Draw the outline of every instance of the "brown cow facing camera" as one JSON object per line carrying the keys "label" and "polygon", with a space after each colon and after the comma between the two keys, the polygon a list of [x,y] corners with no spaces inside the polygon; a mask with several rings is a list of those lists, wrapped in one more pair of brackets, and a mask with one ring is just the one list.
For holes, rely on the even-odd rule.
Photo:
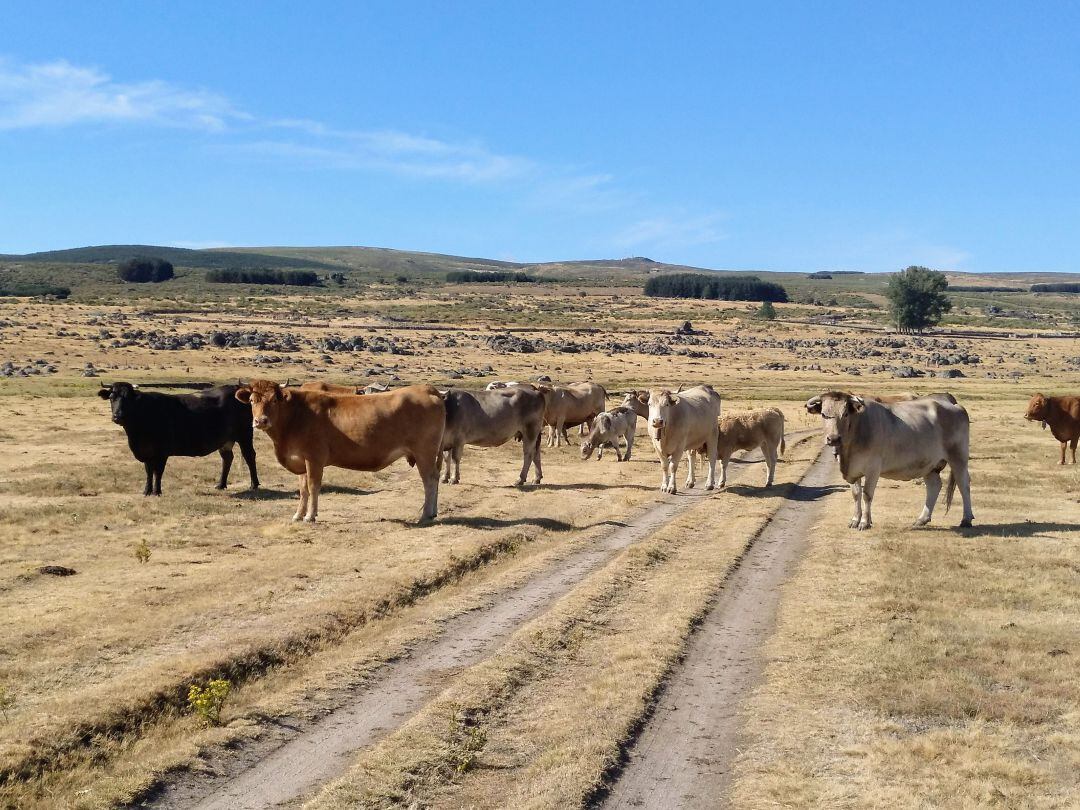
{"label": "brown cow facing camera", "polygon": [[438,390],[429,385],[414,385],[389,392],[361,396],[288,388],[268,380],[257,380],[235,392],[237,400],[251,405],[253,427],[265,432],[273,442],[277,458],[283,467],[299,476],[300,503],[293,519],[315,522],[318,511],[318,499],[325,467],[332,466],[361,471],[379,471],[402,457],[417,468],[423,483],[425,496],[420,521],[428,521],[436,517],[441,444],[445,423],[445,403]]}
{"label": "brown cow facing camera", "polygon": [[1073,465],[1077,462],[1076,454],[1078,442],[1080,442],[1080,397],[1073,396],[1049,397],[1037,392],[1031,399],[1024,417],[1028,420],[1040,422],[1044,430],[1049,426],[1052,434],[1060,443],[1060,465],[1066,464],[1066,446],[1070,445]]}

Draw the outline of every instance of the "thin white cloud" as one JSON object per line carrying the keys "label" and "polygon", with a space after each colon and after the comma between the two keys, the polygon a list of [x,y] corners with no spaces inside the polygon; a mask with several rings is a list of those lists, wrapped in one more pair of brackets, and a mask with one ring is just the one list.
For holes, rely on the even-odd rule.
{"label": "thin white cloud", "polygon": [[97,68],[77,66],[63,60],[46,63],[24,65],[2,60],[0,64],[0,130],[67,126],[92,123],[147,123],[212,130],[223,130],[229,121],[247,118],[221,95],[203,90],[182,88],[164,81],[119,82]]}
{"label": "thin white cloud", "polygon": [[611,241],[617,247],[621,249],[648,248],[667,249],[678,249],[715,243],[728,238],[721,225],[725,217],[722,213],[715,212],[703,215],[690,215],[679,217],[666,215],[642,219],[628,226],[614,236]]}

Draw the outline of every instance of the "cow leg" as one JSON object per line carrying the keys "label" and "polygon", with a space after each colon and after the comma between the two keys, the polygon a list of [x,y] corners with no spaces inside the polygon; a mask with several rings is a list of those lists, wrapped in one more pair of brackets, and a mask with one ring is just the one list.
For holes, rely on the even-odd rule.
{"label": "cow leg", "polygon": [[626,442],[626,447],[623,458],[623,461],[627,462],[631,460],[633,445],[633,434],[624,435]]}
{"label": "cow leg", "polygon": [[439,479],[437,464],[428,459],[421,457],[416,458],[416,467],[421,477],[424,489],[424,503],[418,522],[423,523],[433,520],[436,516],[437,510]]}
{"label": "cow leg", "polygon": [[676,494],[677,490],[676,479],[679,462],[683,454],[682,452],[673,452],[669,457],[668,493]]}
{"label": "cow leg", "polygon": [[167,457],[158,460],[155,465],[154,472],[154,480],[153,495],[160,496],[161,494],[161,481],[167,462]]}
{"label": "cow leg", "polygon": [[548,438],[547,445],[549,448],[555,446],[555,424],[550,424],[552,425],[548,425]]}
{"label": "cow leg", "polygon": [[534,443],[534,448],[532,460],[535,471],[535,477],[533,483],[537,485],[541,483],[542,479],[541,452],[541,446],[542,431],[536,435]]}
{"label": "cow leg", "polygon": [[761,445],[761,450],[763,454],[767,468],[766,480],[764,486],[767,488],[773,485],[777,460],[777,454],[776,447],[767,441]]}
{"label": "cow leg", "polygon": [[457,484],[460,482],[460,463],[463,451],[463,445],[456,445],[453,451],[454,473],[450,483]]}
{"label": "cow leg", "polygon": [[715,488],[716,472],[716,467],[718,455],[718,445],[715,432],[711,441],[707,443],[707,448],[708,470],[705,487],[706,491],[710,491]]}
{"label": "cow leg", "polygon": [[256,462],[256,454],[253,442],[250,440],[240,440],[240,446],[241,454],[246,464],[249,471],[250,483],[250,489],[255,490],[259,488],[260,484],[257,471]]}
{"label": "cow leg", "polygon": [[1072,463],[1075,464],[1077,463],[1076,455],[1077,451],[1078,443],[1080,443],[1080,436],[1072,439],[1070,446],[1071,447]]}
{"label": "cow leg", "polygon": [[961,494],[963,505],[963,516],[960,525],[962,527],[970,527],[974,518],[971,502],[970,487],[970,477],[967,464],[967,459],[963,459],[954,464],[950,461],[950,473],[959,489]]}
{"label": "cow leg", "polygon": [[914,525],[919,526],[923,526],[930,522],[942,485],[940,474],[938,471],[933,471],[924,479],[926,490],[926,498],[924,508],[919,516],[916,520]]}
{"label": "cow leg", "polygon": [[223,490],[227,488],[228,475],[234,458],[233,447],[233,442],[228,442],[218,450],[222,460],[222,467],[220,477],[215,489]]}
{"label": "cow leg", "polygon": [[1065,465],[1066,461],[1066,454],[1067,442],[1063,441],[1060,444],[1060,465]]}
{"label": "cow leg", "polygon": [[[685,484],[686,488],[691,489],[695,487],[696,483],[696,472],[695,468],[696,454],[693,450],[686,452],[686,459],[688,466],[688,472]],[[672,483],[674,486],[674,481]]]}
{"label": "cow leg", "polygon": [[721,469],[720,489],[726,487],[728,466],[730,459],[730,454],[720,457]]}
{"label": "cow leg", "polygon": [[451,473],[450,469],[452,457],[452,449],[447,449],[440,452],[441,465],[446,467],[442,474],[442,483],[448,483],[450,478]]}
{"label": "cow leg", "polygon": [[872,502],[879,476],[879,472],[875,470],[865,475],[862,488],[862,492],[864,504],[862,517],[858,525],[858,530],[866,530],[872,527]]}
{"label": "cow leg", "polygon": [[298,521],[302,520],[307,510],[308,500],[308,483],[306,474],[302,474],[298,476],[299,502],[298,507],[292,519],[294,521]]}
{"label": "cow leg", "polygon": [[153,480],[154,466],[149,462],[145,462],[144,465],[145,477],[144,496],[150,496],[153,492]]}
{"label": "cow leg", "polygon": [[318,502],[321,486],[323,472],[323,468],[321,464],[316,464],[309,460],[306,462],[307,476],[306,474],[309,499],[304,520],[312,523],[316,522],[318,510]]}
{"label": "cow leg", "polygon": [[853,515],[849,523],[849,528],[858,528],[862,517],[862,479],[860,478],[850,483],[850,489],[854,503],[854,510]]}

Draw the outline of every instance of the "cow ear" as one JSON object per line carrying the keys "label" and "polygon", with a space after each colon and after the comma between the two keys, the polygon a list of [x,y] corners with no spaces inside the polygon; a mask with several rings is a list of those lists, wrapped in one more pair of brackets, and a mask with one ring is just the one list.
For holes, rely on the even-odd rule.
{"label": "cow ear", "polygon": [[856,396],[850,396],[849,401],[853,407],[856,412],[861,412],[865,410],[865,402],[862,397]]}
{"label": "cow ear", "polygon": [[820,414],[822,407],[822,396],[816,396],[811,398],[806,402],[805,407],[808,412],[812,414]]}
{"label": "cow ear", "polygon": [[105,400],[109,399],[111,394],[111,387],[101,387],[97,392],[97,396]]}
{"label": "cow ear", "polygon": [[245,404],[250,404],[250,400],[252,392],[250,388],[244,387],[237,390],[234,395],[236,400]]}

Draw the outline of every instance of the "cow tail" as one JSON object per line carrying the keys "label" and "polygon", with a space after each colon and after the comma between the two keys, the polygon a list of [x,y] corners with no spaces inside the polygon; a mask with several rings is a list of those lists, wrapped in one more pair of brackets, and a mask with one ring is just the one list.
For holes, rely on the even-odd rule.
{"label": "cow tail", "polygon": [[786,428],[783,413],[780,413],[781,419],[781,439],[779,447],[781,457],[785,454],[786,450],[785,432]]}
{"label": "cow tail", "polygon": [[951,465],[947,480],[945,506],[946,515],[950,508],[956,486],[955,477]]}

